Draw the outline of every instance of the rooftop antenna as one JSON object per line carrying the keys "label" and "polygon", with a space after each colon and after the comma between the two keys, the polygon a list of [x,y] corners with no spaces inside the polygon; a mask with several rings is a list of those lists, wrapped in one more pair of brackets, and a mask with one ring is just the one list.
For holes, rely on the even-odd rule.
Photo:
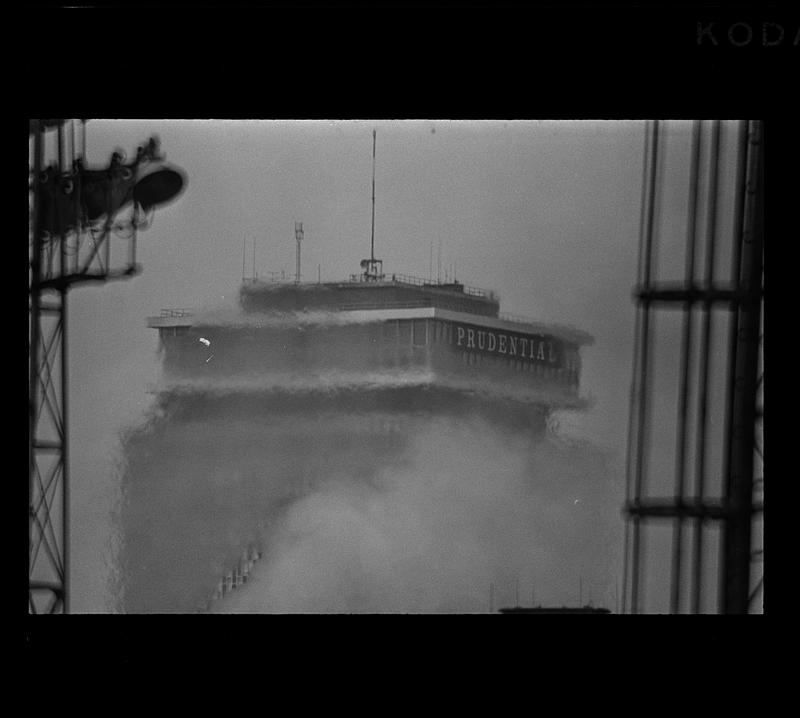
{"label": "rooftop antenna", "polygon": [[245,278],[245,274],[246,270],[245,265],[246,241],[246,236],[243,236],[243,240],[242,261],[242,281],[244,284]]}
{"label": "rooftop antenna", "polygon": [[296,274],[295,283],[299,285],[301,274],[301,243],[304,235],[302,222],[295,222],[295,234],[297,243],[296,258]]}
{"label": "rooftop antenna", "polygon": [[374,235],[375,213],[375,170],[376,148],[376,130],[373,128],[373,150],[372,195],[372,216],[371,239],[371,261],[374,265],[375,260],[374,251]]}
{"label": "rooftop antenna", "polygon": [[369,259],[363,259],[360,264],[364,271],[363,278],[367,281],[378,281],[383,279],[382,266],[382,260],[376,259],[374,253],[374,236],[375,214],[375,171],[376,149],[376,130],[373,128],[373,156],[372,179],[372,215],[371,238],[371,254]]}

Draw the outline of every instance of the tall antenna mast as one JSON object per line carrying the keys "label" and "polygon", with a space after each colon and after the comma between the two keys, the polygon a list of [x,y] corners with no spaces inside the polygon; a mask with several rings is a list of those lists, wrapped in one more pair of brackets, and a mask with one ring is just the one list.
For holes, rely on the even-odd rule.
{"label": "tall antenna mast", "polygon": [[253,244],[253,273],[252,280],[255,281],[256,277],[255,261],[256,247],[256,242],[254,237]]}
{"label": "tall antenna mast", "polygon": [[374,252],[374,235],[375,213],[375,169],[376,147],[376,130],[373,128],[373,161],[372,184],[372,217],[371,240],[371,260],[374,264],[375,259]]}
{"label": "tall antenna mast", "polygon": [[245,274],[246,270],[245,265],[246,241],[246,236],[243,236],[243,240],[242,261],[243,264],[242,269],[242,282],[246,281],[245,280]]}
{"label": "tall antenna mast", "polygon": [[382,260],[375,259],[374,248],[375,206],[375,175],[376,153],[376,130],[373,128],[373,150],[372,183],[372,216],[371,239],[371,253],[370,258],[361,260],[360,265],[364,271],[362,275],[364,281],[382,281],[384,277],[382,266],[383,264]]}

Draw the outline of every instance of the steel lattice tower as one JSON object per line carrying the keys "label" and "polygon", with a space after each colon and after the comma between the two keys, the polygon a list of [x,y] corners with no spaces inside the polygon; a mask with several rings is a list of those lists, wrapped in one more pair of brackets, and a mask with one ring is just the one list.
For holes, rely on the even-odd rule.
{"label": "steel lattice tower", "polygon": [[[68,397],[68,290],[75,285],[130,277],[142,271],[136,260],[137,229],[147,228],[153,208],[173,198],[183,189],[183,172],[156,163],[161,159],[155,138],[138,149],[135,161],[126,164],[116,152],[107,167],[92,170],[85,168],[85,121],[80,121],[83,140],[78,153],[74,120],[30,120],[29,139],[33,145],[30,171],[29,282],[29,611],[33,613],[67,613],[69,609],[69,509],[70,501]],[[56,132],[57,158],[45,166],[45,136]],[[122,257],[111,254],[111,235],[128,245]],[[71,144],[67,136],[67,126],[71,129]]]}

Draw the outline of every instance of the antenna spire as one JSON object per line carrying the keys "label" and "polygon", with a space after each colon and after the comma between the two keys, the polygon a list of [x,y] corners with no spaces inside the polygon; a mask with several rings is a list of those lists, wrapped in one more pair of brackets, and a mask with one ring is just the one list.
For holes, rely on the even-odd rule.
{"label": "antenna spire", "polygon": [[382,281],[384,278],[382,266],[382,260],[375,259],[374,248],[375,207],[375,169],[376,147],[376,130],[373,128],[373,152],[372,175],[372,216],[371,239],[371,253],[370,258],[361,260],[360,264],[364,272],[362,276],[364,281]]}
{"label": "antenna spire", "polygon": [[374,252],[374,235],[375,213],[375,169],[376,147],[376,130],[373,128],[373,156],[372,189],[372,217],[371,240],[371,260],[374,264],[375,259]]}

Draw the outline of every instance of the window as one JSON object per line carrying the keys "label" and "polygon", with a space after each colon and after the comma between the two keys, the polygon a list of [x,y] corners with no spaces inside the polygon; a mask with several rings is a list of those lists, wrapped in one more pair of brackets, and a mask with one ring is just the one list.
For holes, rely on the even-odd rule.
{"label": "window", "polygon": [[411,342],[411,323],[407,321],[398,321],[398,344],[402,347],[407,347]]}
{"label": "window", "polygon": [[427,320],[413,320],[413,346],[423,346],[427,344]]}

